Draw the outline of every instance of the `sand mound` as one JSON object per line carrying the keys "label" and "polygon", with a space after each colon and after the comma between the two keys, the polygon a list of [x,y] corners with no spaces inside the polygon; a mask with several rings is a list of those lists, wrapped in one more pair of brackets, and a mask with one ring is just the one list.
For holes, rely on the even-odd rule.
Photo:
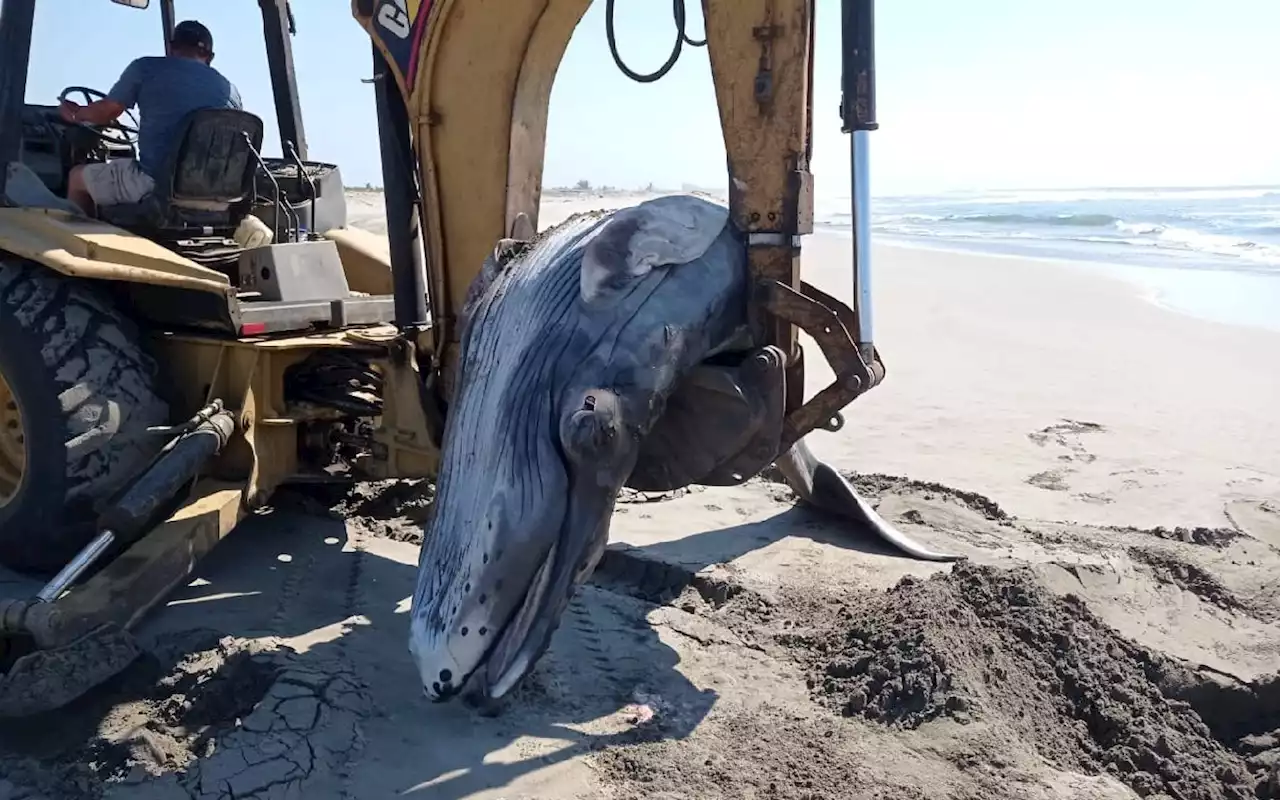
{"label": "sand mound", "polygon": [[775,798],[779,800],[843,800],[850,797],[849,786],[864,785],[861,751],[831,720],[804,719],[774,706],[728,710],[707,723],[697,747],[690,747],[688,742],[662,738],[658,731],[644,746],[610,748],[601,754],[599,762],[602,774],[622,787],[614,794],[619,798],[703,798]]}
{"label": "sand mound", "polygon": [[1218,550],[1225,549],[1246,535],[1232,528],[1182,527],[1167,528],[1161,527],[1142,529],[1138,528],[1110,526],[1109,530],[1146,535],[1165,540],[1199,545]]}
{"label": "sand mound", "polygon": [[[1181,798],[1248,798],[1274,796],[1265,762],[1228,748],[1187,700],[1176,698],[1174,684],[1197,685],[1184,669],[1118,635],[1073,596],[1055,597],[1040,587],[1028,569],[1006,571],[962,562],[953,571],[925,580],[906,578],[887,593],[862,596],[846,606],[842,628],[814,644],[811,684],[816,700],[844,714],[911,729],[945,715],[963,722],[977,717],[1006,726],[1018,737],[1033,743],[1042,757],[1059,768],[1112,773],[1142,795],[1164,793]],[[1255,751],[1267,742],[1253,742]]]}
{"label": "sand mound", "polygon": [[1216,577],[1201,567],[1182,559],[1171,553],[1147,548],[1130,547],[1127,552],[1136,563],[1146,566],[1157,581],[1177,587],[1198,597],[1202,600],[1225,611],[1246,611],[1247,607]]}

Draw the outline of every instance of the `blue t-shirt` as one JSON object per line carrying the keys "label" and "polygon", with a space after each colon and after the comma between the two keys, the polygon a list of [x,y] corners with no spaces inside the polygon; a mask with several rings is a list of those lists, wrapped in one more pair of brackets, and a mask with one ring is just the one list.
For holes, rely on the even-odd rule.
{"label": "blue t-shirt", "polygon": [[166,165],[171,149],[176,146],[180,123],[192,111],[208,108],[242,108],[240,95],[234,85],[212,67],[194,59],[168,56],[150,56],[139,58],[130,63],[108,94],[109,98],[128,108],[138,106],[140,124],[138,137],[139,167],[153,176]]}

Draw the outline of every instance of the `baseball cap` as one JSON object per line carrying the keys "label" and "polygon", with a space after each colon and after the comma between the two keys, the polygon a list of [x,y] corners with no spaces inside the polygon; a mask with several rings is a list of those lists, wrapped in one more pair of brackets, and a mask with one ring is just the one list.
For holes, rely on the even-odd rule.
{"label": "baseball cap", "polygon": [[211,32],[202,24],[194,20],[187,20],[178,24],[173,31],[172,40],[173,44],[202,48],[211,54],[213,50],[213,44]]}

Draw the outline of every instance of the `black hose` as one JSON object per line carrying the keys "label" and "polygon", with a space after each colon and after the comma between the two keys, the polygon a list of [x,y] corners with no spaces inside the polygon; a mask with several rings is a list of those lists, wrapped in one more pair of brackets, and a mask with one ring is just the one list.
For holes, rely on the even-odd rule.
{"label": "black hose", "polygon": [[684,45],[695,47],[705,46],[707,42],[705,38],[699,41],[691,39],[686,32],[687,17],[686,13],[685,0],[673,0],[673,15],[677,30],[677,36],[671,53],[666,62],[655,72],[647,74],[638,73],[630,69],[623,61],[618,51],[615,34],[614,15],[615,0],[606,0],[606,34],[611,54],[616,64],[623,73],[633,80],[642,83],[654,82],[665,76],[679,59]]}

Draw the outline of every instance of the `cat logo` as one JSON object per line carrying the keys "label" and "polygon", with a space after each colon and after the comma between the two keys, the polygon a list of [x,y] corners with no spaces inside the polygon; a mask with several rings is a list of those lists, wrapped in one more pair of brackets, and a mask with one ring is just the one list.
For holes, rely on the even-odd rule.
{"label": "cat logo", "polygon": [[407,6],[408,0],[383,0],[377,11],[377,21],[381,27],[399,39],[407,39],[411,31],[411,18]]}

